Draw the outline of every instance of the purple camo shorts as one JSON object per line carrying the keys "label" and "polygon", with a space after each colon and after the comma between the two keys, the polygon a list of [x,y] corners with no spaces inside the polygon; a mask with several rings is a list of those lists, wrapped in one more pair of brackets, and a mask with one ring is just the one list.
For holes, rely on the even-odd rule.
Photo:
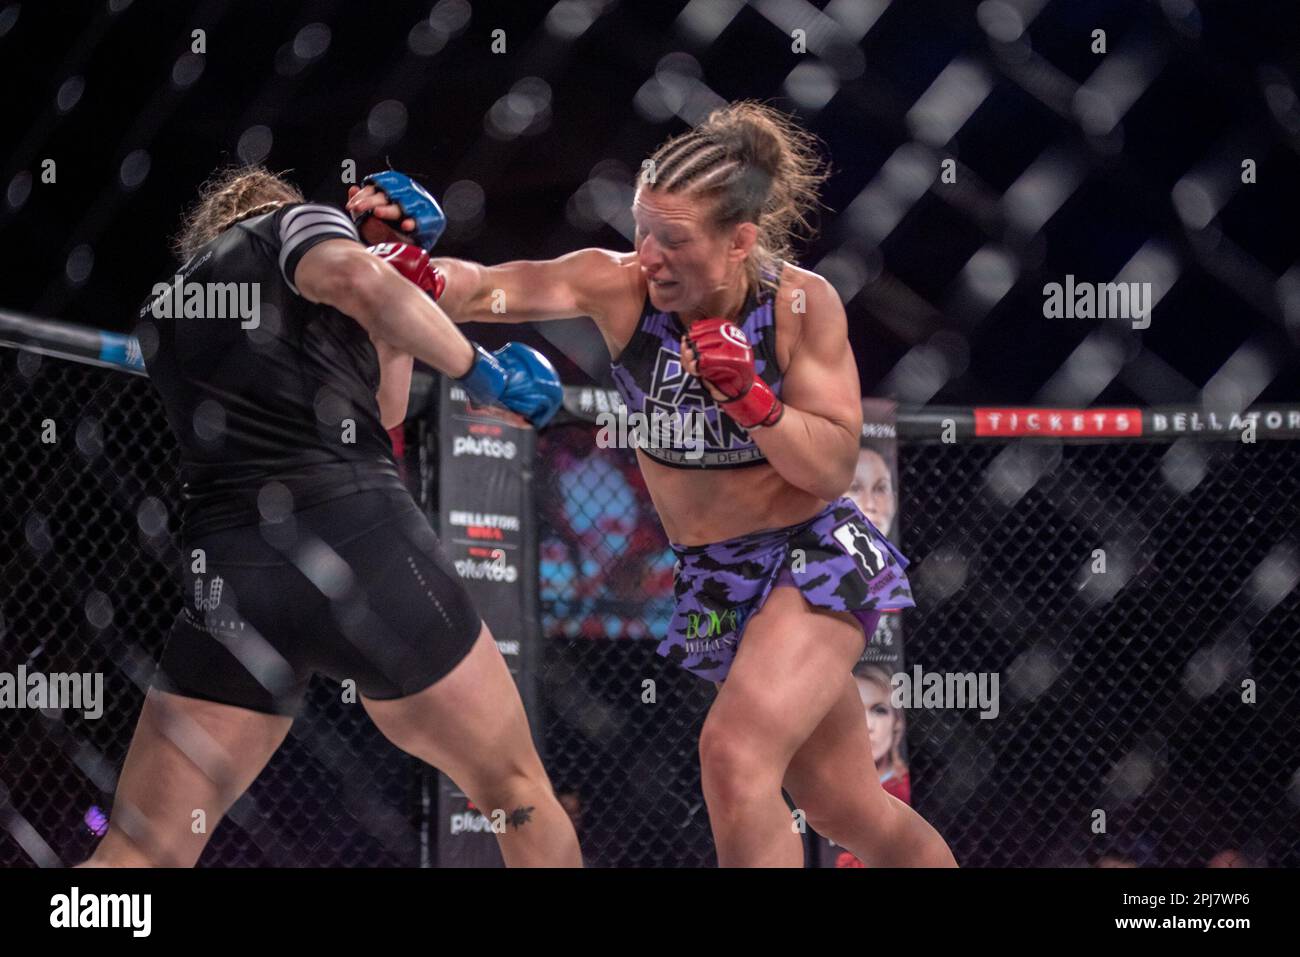
{"label": "purple camo shorts", "polygon": [[851,500],[843,497],[804,523],[780,529],[758,532],[703,546],[672,546],[678,558],[674,588],[676,607],[667,635],[656,651],[706,680],[725,680],[749,618],[757,612],[777,584],[788,583],[797,586],[810,606],[855,614],[864,626],[864,642],[872,635],[880,613],[915,606],[905,572],[908,562]]}

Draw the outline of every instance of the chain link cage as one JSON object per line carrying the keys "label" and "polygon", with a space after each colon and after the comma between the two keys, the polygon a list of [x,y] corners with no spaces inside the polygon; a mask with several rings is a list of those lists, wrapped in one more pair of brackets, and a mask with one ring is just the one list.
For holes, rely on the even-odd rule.
{"label": "chain link cage", "polygon": [[[971,710],[914,710],[907,718],[914,801],[967,866],[1071,866],[1115,860],[1153,866],[1199,866],[1224,850],[1268,866],[1300,866],[1300,785],[1292,776],[1300,713],[1296,634],[1300,616],[1300,463],[1295,442],[1179,441],[1157,443],[903,442],[899,457],[901,533],[920,607],[904,615],[906,668],[997,674],[1001,684],[1000,713],[987,721]],[[0,660],[5,671],[102,672],[107,706],[99,719],[74,711],[7,710],[0,756],[0,866],[72,863],[87,857],[111,798],[148,680],[180,601],[174,519],[176,451],[159,402],[143,379],[23,352],[5,352],[0,411],[6,524],[0,554]],[[537,715],[544,761],[575,820],[589,866],[708,866],[716,862],[700,787],[697,740],[715,689],[654,654],[671,606],[673,559],[630,451],[596,448],[594,426],[575,422],[542,432],[537,469],[543,634]],[[283,747],[215,834],[200,863],[212,866],[412,866],[427,862],[429,771],[388,744],[356,706],[344,706],[329,683],[318,680]],[[654,681],[656,704],[644,701],[645,681]],[[58,440],[41,441],[51,422]]]}
{"label": "chain link cage", "polygon": [[[970,711],[915,709],[908,716],[914,806],[938,828],[965,866],[1077,866],[1110,862],[1157,866],[1203,866],[1218,852],[1236,852],[1250,864],[1300,865],[1300,786],[1292,777],[1300,711],[1296,633],[1300,628],[1300,461],[1294,441],[1051,444],[1038,440],[998,444],[904,442],[899,456],[902,551],[911,558],[918,608],[903,615],[907,669],[998,675],[1001,707],[994,719]],[[700,787],[696,741],[714,692],[711,684],[665,665],[652,651],[669,612],[672,556],[629,451],[596,448],[594,427],[583,424],[548,430],[540,443],[543,626],[547,641],[543,699],[547,765],[558,788],[575,793],[584,852],[593,863],[620,866],[715,863]],[[657,705],[642,703],[645,679],[657,683]]]}
{"label": "chain link cage", "polygon": [[[6,519],[0,556],[0,671],[103,674],[103,714],[96,719],[76,710],[4,710],[0,749],[0,866],[73,864],[89,857],[110,802],[152,672],[181,603],[180,556],[175,543],[178,451],[157,397],[146,379],[21,351],[0,350],[4,368],[0,391],[0,478]],[[426,778],[422,765],[388,743],[356,705],[342,705],[337,688],[317,678],[284,745],[214,833],[201,863],[216,866],[415,866],[421,862],[420,817]]]}
{"label": "chain link cage", "polygon": [[1295,442],[1182,442],[1169,444],[907,445],[901,454],[902,538],[915,561],[918,611],[905,617],[908,667],[1000,673],[1003,705],[997,720],[923,709],[909,716],[916,804],[949,841],[963,864],[1011,866],[1120,862],[1169,867],[1203,866],[1218,852],[1238,851],[1251,863],[1293,867],[1300,863],[1300,833],[1293,745],[1300,715],[1296,634],[1300,619],[1300,460]]}

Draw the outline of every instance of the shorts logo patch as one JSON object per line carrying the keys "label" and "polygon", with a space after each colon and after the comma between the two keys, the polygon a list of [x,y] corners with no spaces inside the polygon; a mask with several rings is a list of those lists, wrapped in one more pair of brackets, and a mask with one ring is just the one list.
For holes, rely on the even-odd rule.
{"label": "shorts logo patch", "polygon": [[720,612],[708,610],[699,613],[687,612],[686,639],[711,639],[719,637],[725,633],[737,630],[739,622],[738,612],[734,607]]}
{"label": "shorts logo patch", "polygon": [[855,559],[862,574],[868,579],[873,578],[885,568],[885,559],[867,531],[854,521],[850,520],[836,527],[832,533],[834,538],[847,553]]}

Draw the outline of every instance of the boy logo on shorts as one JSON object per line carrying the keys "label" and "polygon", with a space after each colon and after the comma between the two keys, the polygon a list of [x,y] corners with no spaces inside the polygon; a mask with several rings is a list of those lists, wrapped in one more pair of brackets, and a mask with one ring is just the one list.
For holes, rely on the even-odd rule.
{"label": "boy logo on shorts", "polygon": [[885,568],[885,559],[866,530],[851,520],[836,527],[832,533],[834,538],[847,553],[855,559],[862,574],[868,579],[873,578]]}

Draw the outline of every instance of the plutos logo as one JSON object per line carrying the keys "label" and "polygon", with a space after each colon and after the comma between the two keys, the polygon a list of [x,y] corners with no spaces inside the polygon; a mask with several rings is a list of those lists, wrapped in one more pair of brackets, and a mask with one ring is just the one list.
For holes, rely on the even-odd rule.
{"label": "plutos logo", "polygon": [[489,559],[476,559],[472,557],[455,561],[455,566],[458,574],[464,579],[512,583],[518,580],[518,567],[507,562],[505,550],[494,548]]}
{"label": "plutos logo", "polygon": [[453,457],[459,457],[465,455],[513,460],[516,456],[518,447],[512,441],[487,438],[477,438],[469,436],[459,436],[454,439],[453,446]]}

